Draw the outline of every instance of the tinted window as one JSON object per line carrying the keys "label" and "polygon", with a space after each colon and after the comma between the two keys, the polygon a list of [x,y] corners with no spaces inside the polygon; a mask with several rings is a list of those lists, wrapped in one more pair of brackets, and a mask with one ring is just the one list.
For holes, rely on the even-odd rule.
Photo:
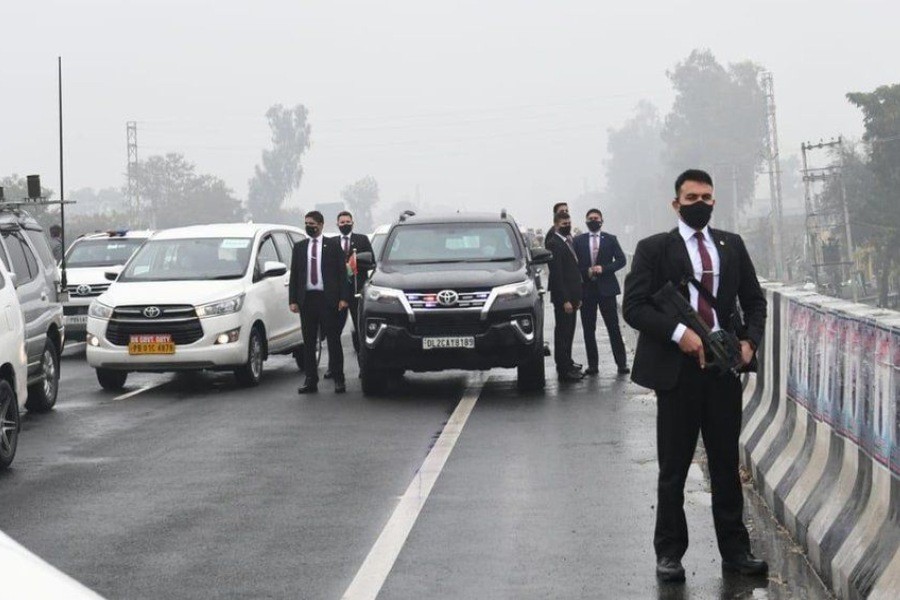
{"label": "tinted window", "polygon": [[135,251],[146,240],[137,238],[114,238],[103,239],[86,239],[75,242],[70,248],[66,258],[66,266],[71,268],[94,267],[106,267],[124,265]]}
{"label": "tinted window", "polygon": [[25,233],[44,265],[48,268],[53,268],[56,264],[52,251],[46,238],[42,231],[26,230]]}
{"label": "tinted window", "polygon": [[395,228],[385,248],[382,260],[386,262],[417,263],[422,264],[442,262],[505,262],[517,260],[519,256],[519,249],[513,229],[504,223],[454,223],[450,224],[434,224],[406,225]]}
{"label": "tinted window", "polygon": [[260,247],[257,257],[257,272],[262,273],[264,269],[264,262],[271,261],[280,262],[278,254],[274,243],[271,237],[266,237]]}
{"label": "tinted window", "polygon": [[40,273],[36,257],[28,244],[24,238],[20,237],[19,240],[26,259],[27,264],[32,277],[33,278],[37,277]]}
{"label": "tinted window", "polygon": [[136,281],[158,281],[240,279],[246,273],[252,249],[252,240],[248,238],[198,238],[187,239],[150,240],[137,250],[133,258],[118,280],[123,282]]}
{"label": "tinted window", "polygon": [[[13,232],[4,232],[3,237],[10,259],[12,272],[16,274],[19,284],[27,283],[35,278],[28,266],[29,261],[26,257],[25,249],[17,234]],[[31,261],[34,262],[34,257],[31,255]]]}
{"label": "tinted window", "polygon": [[8,255],[4,246],[0,243],[0,259],[3,263],[7,270],[7,271],[11,271],[11,269]]}
{"label": "tinted window", "polygon": [[273,235],[277,248],[278,252],[281,257],[281,261],[290,269],[292,261],[292,254],[293,244],[288,236],[286,232],[275,232]]}

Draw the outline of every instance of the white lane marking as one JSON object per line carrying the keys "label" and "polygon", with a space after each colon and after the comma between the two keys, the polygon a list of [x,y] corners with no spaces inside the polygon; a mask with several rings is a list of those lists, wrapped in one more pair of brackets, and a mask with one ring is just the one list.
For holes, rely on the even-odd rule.
{"label": "white lane marking", "polygon": [[341,600],[374,600],[379,593],[446,462],[450,455],[479,397],[485,382],[485,377],[479,374],[467,389],[428,455],[407,489],[352,582],[343,595]]}
{"label": "white lane marking", "polygon": [[160,382],[158,383],[146,384],[140,388],[114,398],[114,401],[125,400],[142,393],[160,386],[166,382]]}

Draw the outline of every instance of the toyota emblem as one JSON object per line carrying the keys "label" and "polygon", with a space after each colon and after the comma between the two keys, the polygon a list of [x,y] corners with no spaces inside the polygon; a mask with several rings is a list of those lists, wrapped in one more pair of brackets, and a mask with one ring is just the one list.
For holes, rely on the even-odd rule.
{"label": "toyota emblem", "polygon": [[447,306],[447,307],[456,305],[458,302],[459,296],[457,292],[453,290],[442,290],[437,295],[438,302],[443,306]]}
{"label": "toyota emblem", "polygon": [[90,294],[92,290],[90,286],[85,284],[77,285],[76,291],[75,289],[77,295],[85,296]]}
{"label": "toyota emblem", "polygon": [[153,319],[158,318],[161,314],[161,309],[155,306],[149,306],[142,310],[143,314],[146,318]]}

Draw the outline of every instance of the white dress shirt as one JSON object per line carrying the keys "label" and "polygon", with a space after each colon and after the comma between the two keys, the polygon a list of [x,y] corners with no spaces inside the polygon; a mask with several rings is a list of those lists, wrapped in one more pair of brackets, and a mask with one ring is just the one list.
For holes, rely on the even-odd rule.
{"label": "white dress shirt", "polygon": [[[699,240],[695,237],[696,231],[679,219],[678,230],[685,243],[693,267],[694,275],[698,282],[702,280],[703,270],[699,247]],[[704,237],[704,245],[708,252],[712,263],[713,277],[712,293],[715,298],[717,294],[720,276],[720,258],[708,226],[701,230]],[[688,284],[691,306],[698,311],[699,292],[694,284]],[[674,331],[671,339],[674,343],[679,343],[687,328],[684,324],[679,323]],[[718,317],[714,309],[713,314],[714,323],[711,331],[716,331],[720,329]]]}
{"label": "white dress shirt", "polygon": [[[323,247],[324,236],[320,234],[317,238],[310,237],[307,253],[307,274],[306,291],[324,291],[324,284],[322,275]],[[314,239],[317,244],[317,256],[316,265],[318,278],[318,282],[315,286],[312,282],[312,265],[313,245]]]}

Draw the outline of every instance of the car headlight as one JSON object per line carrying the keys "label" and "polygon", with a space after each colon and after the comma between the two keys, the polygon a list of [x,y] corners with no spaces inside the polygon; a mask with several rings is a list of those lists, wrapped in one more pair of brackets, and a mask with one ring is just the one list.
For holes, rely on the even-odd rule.
{"label": "car headlight", "polygon": [[498,287],[494,289],[496,298],[496,302],[505,302],[527,297],[533,293],[535,288],[533,280],[527,280],[522,282]]}
{"label": "car headlight", "polygon": [[113,314],[113,308],[105,305],[96,300],[89,305],[89,316],[101,319],[107,320],[111,318]]}
{"label": "car headlight", "polygon": [[383,304],[400,304],[403,296],[403,291],[391,288],[375,286],[370,284],[366,289],[366,296],[368,300]]}
{"label": "car headlight", "polygon": [[244,300],[244,293],[239,295],[219,301],[203,305],[196,307],[196,313],[199,318],[225,315],[239,312],[242,308]]}

